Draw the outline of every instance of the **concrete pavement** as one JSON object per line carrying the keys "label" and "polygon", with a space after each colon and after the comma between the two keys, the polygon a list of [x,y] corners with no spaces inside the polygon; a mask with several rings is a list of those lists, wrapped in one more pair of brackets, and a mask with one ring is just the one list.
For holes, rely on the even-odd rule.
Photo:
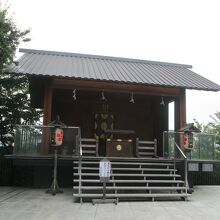
{"label": "concrete pavement", "polygon": [[124,219],[129,220],[142,220],[146,219],[153,220],[155,219],[160,220],[210,220],[220,220],[220,186],[200,186],[195,187],[195,191],[188,201],[157,201],[153,202],[149,201],[143,202],[121,202],[117,205],[111,204],[99,204],[94,206],[90,203],[85,203],[81,204],[77,203],[73,203],[72,193],[71,189],[64,189],[64,194],[58,194],[54,196],[45,193],[45,189],[32,189],[12,187],[0,187],[0,219],[3,220],[50,220],[67,220],[71,219],[78,220],[120,220]]}

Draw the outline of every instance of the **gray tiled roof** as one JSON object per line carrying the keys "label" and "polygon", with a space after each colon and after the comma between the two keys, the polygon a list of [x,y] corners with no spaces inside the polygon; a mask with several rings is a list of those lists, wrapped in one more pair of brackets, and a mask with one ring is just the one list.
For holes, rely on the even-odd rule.
{"label": "gray tiled roof", "polygon": [[154,86],[173,87],[201,90],[220,91],[220,86],[201,76],[188,69],[193,67],[188,65],[140,60],[123,58],[92,55],[68,53],[49,51],[23,49],[19,51],[24,53],[19,60],[19,64],[17,66],[13,65],[9,68],[11,72],[22,74],[46,76],[65,77],[75,79],[83,79],[101,81],[119,82],[137,84],[142,84]]}

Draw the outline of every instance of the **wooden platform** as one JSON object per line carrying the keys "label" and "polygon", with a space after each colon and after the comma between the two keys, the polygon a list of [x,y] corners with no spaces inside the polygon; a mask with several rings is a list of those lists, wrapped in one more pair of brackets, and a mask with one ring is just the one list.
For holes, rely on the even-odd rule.
{"label": "wooden platform", "polygon": [[[17,156],[11,155],[7,155],[3,158],[0,158],[0,163],[2,168],[3,168],[0,172],[0,184],[17,186],[42,187],[46,188],[50,186],[51,182],[53,165],[53,155],[41,156],[35,156],[21,155]],[[220,185],[220,160],[189,160],[189,163],[199,163],[199,171],[190,171],[188,176],[190,187],[192,187],[195,185]],[[72,187],[72,171],[73,161],[78,161],[78,156],[59,156],[58,161],[58,172],[59,184],[63,187]],[[159,158],[135,158],[113,157],[109,160],[118,161],[132,161],[137,163],[144,162],[152,163],[160,162],[169,163],[173,161],[171,159]],[[214,164],[214,172],[202,172],[202,164],[210,163]],[[182,161],[177,161],[177,166],[181,174],[183,170],[183,165]],[[101,160],[102,157],[84,157],[85,160],[88,159],[91,161]],[[131,168],[131,171],[137,170],[135,168]],[[90,169],[99,169],[97,168],[91,167]],[[147,172],[147,170],[152,168],[145,168]],[[120,169],[122,170],[125,168],[121,167]]]}

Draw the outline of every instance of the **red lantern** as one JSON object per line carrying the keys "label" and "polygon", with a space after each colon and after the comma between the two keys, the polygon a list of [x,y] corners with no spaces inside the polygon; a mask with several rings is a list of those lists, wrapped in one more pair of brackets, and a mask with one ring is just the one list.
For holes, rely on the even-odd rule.
{"label": "red lantern", "polygon": [[55,128],[54,132],[51,133],[51,146],[61,146],[63,141],[63,129],[59,128]]}

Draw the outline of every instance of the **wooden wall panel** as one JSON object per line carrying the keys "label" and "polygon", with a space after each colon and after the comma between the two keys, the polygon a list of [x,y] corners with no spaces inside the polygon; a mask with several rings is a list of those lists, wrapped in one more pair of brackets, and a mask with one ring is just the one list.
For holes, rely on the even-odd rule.
{"label": "wooden wall panel", "polygon": [[[107,101],[109,113],[114,115],[114,129],[122,129],[135,130],[139,138],[147,140],[153,140],[153,126],[154,110],[152,107],[152,100],[150,97],[146,97],[136,98],[135,104],[129,103],[129,97],[118,97],[113,100],[109,97],[108,97]],[[94,137],[94,121],[95,113],[100,113],[101,109],[101,103],[99,100],[99,96],[94,96],[92,95],[87,97],[85,96],[81,99],[74,101],[71,97],[71,91],[68,92],[59,90],[55,94],[53,108],[54,109],[52,118],[55,118],[56,114],[60,115],[61,121],[70,126],[77,126],[81,127],[82,131],[82,136],[87,137]]]}
{"label": "wooden wall panel", "polygon": [[[107,100],[108,110],[109,114],[114,114],[114,129],[135,130],[137,138],[144,140],[152,140],[157,137],[158,143],[158,152],[159,156],[163,156],[163,131],[168,129],[168,110],[167,106],[160,106],[161,97],[141,95],[135,95],[135,104],[129,103],[130,97],[128,94],[119,94],[111,93],[113,94],[106,93],[105,95]],[[55,118],[56,114],[59,114],[62,121],[69,126],[77,126],[81,127],[82,137],[89,138],[94,138],[94,129],[95,113],[100,113],[102,108],[100,97],[101,97],[100,92],[77,91],[77,101],[72,100],[72,90],[56,90],[54,94],[53,109],[54,109],[52,118]]]}

